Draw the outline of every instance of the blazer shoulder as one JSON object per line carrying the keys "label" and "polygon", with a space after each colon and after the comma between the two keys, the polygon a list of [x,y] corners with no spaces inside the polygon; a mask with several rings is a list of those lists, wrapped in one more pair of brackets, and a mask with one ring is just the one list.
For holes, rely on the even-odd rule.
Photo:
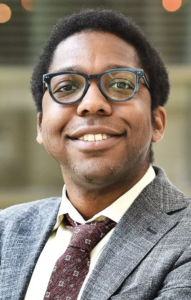
{"label": "blazer shoulder", "polygon": [[22,204],[15,205],[4,209],[0,211],[0,230],[1,232],[2,228],[10,222],[13,222],[18,221],[22,219],[27,218],[31,215],[37,214],[43,212],[43,214],[48,215],[53,211],[58,210],[61,202],[61,198],[59,197],[50,197],[52,198],[48,198],[34,201]]}
{"label": "blazer shoulder", "polygon": [[163,211],[167,213],[180,210],[187,207],[189,211],[191,202],[191,198],[185,194],[174,185],[168,178],[163,169],[159,168],[160,167],[153,166],[154,169],[156,174],[156,177],[146,188],[147,193],[154,203],[155,202],[157,201]]}

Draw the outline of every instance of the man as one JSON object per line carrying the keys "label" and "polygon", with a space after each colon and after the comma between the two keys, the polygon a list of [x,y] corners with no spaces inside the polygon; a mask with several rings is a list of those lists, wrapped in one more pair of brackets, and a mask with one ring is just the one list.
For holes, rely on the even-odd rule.
{"label": "man", "polygon": [[[170,183],[162,169],[151,166],[152,158],[151,144],[160,140],[163,136],[166,120],[165,111],[163,107],[167,100],[169,89],[168,77],[163,63],[140,30],[132,21],[117,13],[106,10],[86,10],[62,20],[56,25],[35,67],[32,78],[32,91],[38,111],[38,126],[37,141],[44,146],[48,153],[59,162],[65,183],[62,198],[51,198],[9,208],[0,213],[0,256],[1,260],[0,277],[0,300],[80,299],[84,300],[125,299],[142,300],[191,299],[191,212],[188,198]],[[90,233],[101,224],[108,231],[101,234],[100,239],[90,251],[75,244],[77,235],[83,234],[83,241],[87,245],[94,241],[94,235],[89,238],[85,237],[84,229]],[[78,242],[82,243],[81,237]]]}

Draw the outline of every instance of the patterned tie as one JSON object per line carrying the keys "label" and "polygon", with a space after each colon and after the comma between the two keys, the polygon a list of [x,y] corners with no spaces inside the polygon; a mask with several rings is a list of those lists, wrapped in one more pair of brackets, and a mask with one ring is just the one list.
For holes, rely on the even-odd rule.
{"label": "patterned tie", "polygon": [[107,218],[100,222],[93,222],[80,225],[72,220],[67,213],[66,218],[66,227],[73,230],[73,234],[71,238],[70,243],[64,254],[60,257],[56,263],[51,276],[46,293],[45,292],[44,300],[76,300],[78,296],[81,287],[89,270],[90,260],[90,252],[98,243],[116,224],[115,222]]}

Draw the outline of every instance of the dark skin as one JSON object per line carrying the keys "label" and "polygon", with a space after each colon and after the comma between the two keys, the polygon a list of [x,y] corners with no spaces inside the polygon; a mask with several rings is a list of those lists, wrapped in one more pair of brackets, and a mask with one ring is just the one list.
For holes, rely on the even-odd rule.
{"label": "dark skin", "polygon": [[[45,147],[48,153],[54,157],[60,164],[69,199],[82,216],[87,220],[110,205],[118,198],[134,186],[145,174],[149,166],[150,143],[159,141],[163,136],[166,120],[165,110],[160,105],[154,112],[154,123],[151,119],[151,95],[141,79],[138,93],[130,101],[118,103],[107,100],[98,89],[96,80],[92,78],[90,87],[82,100],[76,104],[68,105],[61,105],[53,101],[47,90],[43,98],[43,117],[38,113],[38,130],[37,141]],[[61,42],[55,51],[49,72],[56,72],[64,68],[79,71],[88,74],[97,74],[117,66],[133,68],[141,68],[136,52],[132,46],[113,34],[101,32],[84,32],[74,35]],[[89,139],[92,135],[99,136],[105,134],[107,138],[103,140],[93,141],[79,140],[86,135]]]}

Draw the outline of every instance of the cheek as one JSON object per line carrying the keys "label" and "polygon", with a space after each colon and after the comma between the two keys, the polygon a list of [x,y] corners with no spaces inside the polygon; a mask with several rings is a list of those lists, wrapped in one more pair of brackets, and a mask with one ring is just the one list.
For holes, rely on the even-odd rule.
{"label": "cheek", "polygon": [[69,123],[72,116],[74,114],[75,108],[74,106],[66,106],[59,104],[55,102],[49,97],[44,97],[43,100],[43,109],[42,126],[42,130],[43,128],[45,132],[53,132],[56,134],[61,131],[62,131],[65,126]]}
{"label": "cheek", "polygon": [[141,148],[150,145],[152,137],[153,131],[153,129],[151,117],[151,110],[150,103],[146,102],[146,103],[140,101],[136,101],[136,99],[131,99],[135,101],[129,101],[125,107],[125,105],[121,106],[118,112],[121,116],[128,126],[127,129],[128,143],[131,142],[132,147],[138,147],[139,144]]}
{"label": "cheek", "polygon": [[122,118],[125,122],[129,124],[130,127],[136,127],[140,128],[141,126],[145,127],[151,125],[151,107],[149,102],[147,103],[141,101],[139,100],[133,99],[129,101],[124,103],[120,103],[116,105],[115,111],[116,115],[117,115]]}

